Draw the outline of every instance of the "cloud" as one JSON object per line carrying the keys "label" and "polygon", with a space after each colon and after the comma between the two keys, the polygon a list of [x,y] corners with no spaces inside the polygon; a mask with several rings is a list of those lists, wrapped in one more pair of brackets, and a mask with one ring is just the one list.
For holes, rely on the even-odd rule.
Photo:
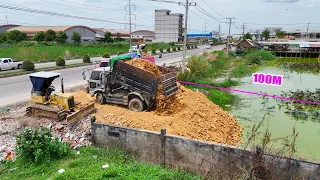
{"label": "cloud", "polygon": [[300,1],[298,0],[262,0],[265,2],[279,3],[294,3]]}

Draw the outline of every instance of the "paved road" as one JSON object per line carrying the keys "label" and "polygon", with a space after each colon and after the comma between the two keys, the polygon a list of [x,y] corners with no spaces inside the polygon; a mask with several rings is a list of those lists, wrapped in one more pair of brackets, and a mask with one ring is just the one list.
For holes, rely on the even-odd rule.
{"label": "paved road", "polygon": [[[30,97],[30,93],[32,88],[30,80],[27,74],[20,76],[5,78],[0,79],[0,107],[28,100]],[[86,82],[82,78],[81,73],[83,68],[92,69],[95,67],[92,65],[88,65],[90,66],[79,67],[61,70],[57,70],[53,72],[61,73],[61,77],[53,82],[53,84],[56,88],[57,91],[60,91],[60,78],[64,78],[64,83],[65,89],[71,88],[75,86],[84,85]],[[176,53],[164,54],[162,59],[156,58],[156,64],[161,65],[164,63],[170,63],[174,62],[181,61],[182,57],[182,52],[178,52]],[[198,48],[200,49],[191,50],[187,52],[187,56],[190,56],[194,54],[198,54],[207,50],[202,46]],[[214,50],[220,50],[225,46],[216,46],[211,49]],[[82,60],[70,60],[72,64],[78,61],[82,62]]]}

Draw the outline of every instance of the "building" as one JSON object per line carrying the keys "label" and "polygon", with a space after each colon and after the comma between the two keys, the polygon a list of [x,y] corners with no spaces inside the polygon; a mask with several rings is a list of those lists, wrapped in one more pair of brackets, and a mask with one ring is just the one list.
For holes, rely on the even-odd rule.
{"label": "building", "polygon": [[252,48],[255,49],[261,49],[263,48],[261,44],[249,39],[246,39],[242,41],[238,44],[237,45],[237,52],[244,52],[244,50]]}
{"label": "building", "polygon": [[139,40],[148,41],[153,41],[155,38],[155,32],[147,30],[139,30],[135,31],[131,33],[131,37],[133,41],[141,41]]}
{"label": "building", "polygon": [[183,23],[183,14],[177,13],[173,13],[172,14],[170,10],[163,9],[165,10],[155,10],[155,42],[182,42],[184,38],[183,37],[183,30],[184,32]]}
{"label": "building", "polygon": [[8,32],[16,30],[27,34],[28,38],[32,38],[39,32],[45,32],[50,29],[56,32],[57,33],[62,32],[66,33],[67,37],[68,37],[67,41],[71,41],[71,38],[74,32],[78,32],[81,36],[82,41],[94,41],[95,39],[96,34],[95,30],[85,26],[17,26],[7,30],[7,32]]}
{"label": "building", "polygon": [[187,33],[187,37],[190,38],[202,38],[200,37],[208,38],[212,38],[213,34],[212,36],[212,32],[208,32],[210,33]]}
{"label": "building", "polygon": [[[298,39],[301,38],[305,38],[306,34],[306,30],[296,30],[292,31],[286,31],[286,34],[289,38],[290,36]],[[307,39],[320,39],[320,30],[308,30],[308,34]]]}
{"label": "building", "polygon": [[283,28],[281,27],[266,27],[265,30],[269,30],[270,33],[269,38],[275,38],[276,37],[276,33],[282,31]]}
{"label": "building", "polygon": [[0,34],[5,32],[9,29],[20,26],[21,25],[8,24],[6,25],[0,25]]}
{"label": "building", "polygon": [[119,38],[119,37],[126,40],[129,40],[130,36],[130,32],[128,31],[124,31],[119,29],[115,29],[101,28],[93,28],[96,32],[96,38],[99,39],[104,38],[104,36],[106,32],[110,32],[111,34],[111,38]]}

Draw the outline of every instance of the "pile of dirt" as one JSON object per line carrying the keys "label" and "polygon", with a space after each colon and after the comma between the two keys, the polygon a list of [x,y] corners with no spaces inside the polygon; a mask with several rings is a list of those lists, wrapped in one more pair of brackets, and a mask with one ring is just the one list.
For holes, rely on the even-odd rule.
{"label": "pile of dirt", "polygon": [[[121,126],[143,129],[154,131],[159,131],[163,128],[167,128],[167,133],[184,137],[214,142],[231,145],[234,145],[242,139],[242,127],[240,127],[236,119],[235,119],[221,108],[208,100],[206,96],[200,92],[195,92],[182,86],[179,86],[179,91],[173,99],[163,99],[161,100],[173,103],[168,107],[162,108],[169,112],[167,113],[159,115],[158,111],[144,112],[139,113],[128,110],[125,106],[107,105],[100,105],[96,104],[97,112],[96,111],[97,122],[104,123],[113,124]],[[86,95],[85,91],[78,91],[74,93],[76,99],[84,103],[87,103],[94,100]]]}
{"label": "pile of dirt", "polygon": [[141,58],[135,58],[135,59],[127,61],[125,62],[127,63],[140,68],[151,72],[155,74],[155,75],[159,77],[160,76],[163,74],[158,68],[157,65],[154,64],[148,61],[140,59]]}

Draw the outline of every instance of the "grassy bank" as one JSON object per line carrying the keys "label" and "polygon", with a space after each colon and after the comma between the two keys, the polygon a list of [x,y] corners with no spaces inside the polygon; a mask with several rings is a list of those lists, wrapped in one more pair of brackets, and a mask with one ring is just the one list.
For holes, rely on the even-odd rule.
{"label": "grassy bank", "polygon": [[[182,171],[172,170],[158,166],[152,165],[145,163],[139,162],[133,157],[118,149],[109,149],[89,147],[79,149],[81,154],[77,155],[74,153],[66,158],[48,163],[38,165],[31,162],[27,163],[24,161],[18,160],[12,163],[8,163],[0,165],[0,173],[1,179],[7,180],[16,179],[35,179],[39,180],[44,179],[180,179],[201,179],[201,177],[183,172]],[[58,173],[58,170],[63,168],[65,172],[61,174]],[[109,164],[109,168],[104,169],[101,167],[106,164]],[[17,170],[11,170],[15,168]]]}

